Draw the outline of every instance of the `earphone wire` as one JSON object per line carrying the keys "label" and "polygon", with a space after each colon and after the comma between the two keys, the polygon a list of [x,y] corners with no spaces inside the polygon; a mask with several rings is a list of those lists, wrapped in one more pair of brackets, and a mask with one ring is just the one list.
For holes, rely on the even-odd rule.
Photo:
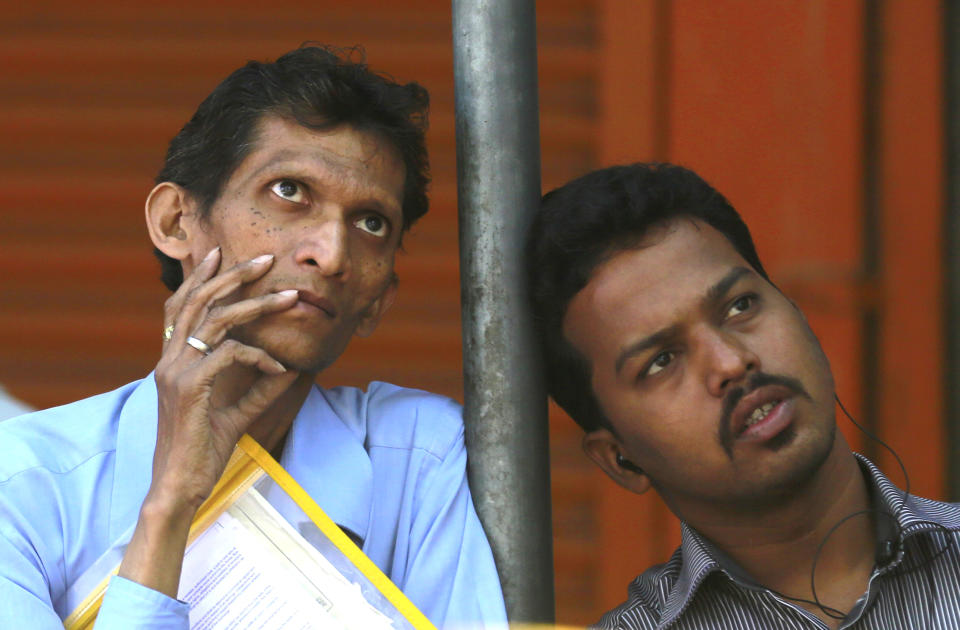
{"label": "earphone wire", "polygon": [[[843,414],[865,435],[888,450],[896,460],[901,469],[904,479],[904,489],[900,504],[894,514],[882,510],[870,509],[857,511],[846,516],[831,527],[818,544],[811,566],[810,577],[810,586],[813,600],[793,597],[777,592],[779,596],[796,602],[810,604],[817,607],[826,615],[834,619],[843,620],[847,614],[820,601],[815,584],[815,573],[818,562],[826,543],[839,527],[851,519],[865,514],[874,513],[892,518],[899,538],[901,533],[898,518],[903,509],[905,509],[910,487],[909,476],[900,456],[883,440],[857,422],[847,410],[835,393],[834,397]],[[941,555],[937,554],[933,559]]]}
{"label": "earphone wire", "polygon": [[901,458],[893,448],[875,434],[858,423],[847,410],[840,400],[838,395],[835,393],[834,397],[841,410],[848,419],[865,435],[886,449],[894,457],[902,472],[904,479],[904,488],[901,503],[893,517],[897,519],[905,507],[910,493],[910,479],[905,466]]}
{"label": "earphone wire", "polygon": [[[874,513],[891,518],[897,533],[897,540],[901,539],[903,532],[899,519],[902,512],[906,507],[910,494],[910,479],[904,463],[898,453],[889,445],[879,437],[856,421],[841,402],[839,396],[835,394],[835,399],[843,414],[866,436],[885,448],[894,457],[902,472],[904,480],[904,488],[899,505],[893,515],[885,510],[870,509],[858,511],[848,515],[839,521],[828,531],[819,544],[815,553],[811,567],[810,583],[814,601],[791,597],[779,594],[786,599],[815,605],[826,615],[835,619],[844,619],[846,614],[821,602],[817,594],[815,584],[815,571],[822,551],[826,543],[836,530],[847,521],[857,516],[870,513]],[[915,567],[899,571],[901,575],[915,571],[934,561],[949,549],[953,543],[953,539],[948,537],[947,544],[925,562],[918,563]],[[938,523],[931,523],[942,529]]]}

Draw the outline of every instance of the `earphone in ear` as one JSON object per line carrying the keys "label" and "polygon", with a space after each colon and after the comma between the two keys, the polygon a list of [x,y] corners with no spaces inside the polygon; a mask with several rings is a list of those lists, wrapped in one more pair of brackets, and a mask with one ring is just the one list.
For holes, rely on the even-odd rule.
{"label": "earphone in ear", "polygon": [[621,454],[617,452],[616,458],[616,462],[619,467],[632,472],[639,474],[644,474],[643,469],[638,466],[629,460],[628,460]]}

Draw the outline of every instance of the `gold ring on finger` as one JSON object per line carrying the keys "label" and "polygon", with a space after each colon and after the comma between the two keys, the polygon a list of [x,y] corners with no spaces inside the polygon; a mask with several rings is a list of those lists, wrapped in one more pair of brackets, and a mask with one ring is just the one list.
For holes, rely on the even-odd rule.
{"label": "gold ring on finger", "polygon": [[164,341],[169,341],[172,337],[175,328],[175,324],[171,324],[163,329],[162,336]]}

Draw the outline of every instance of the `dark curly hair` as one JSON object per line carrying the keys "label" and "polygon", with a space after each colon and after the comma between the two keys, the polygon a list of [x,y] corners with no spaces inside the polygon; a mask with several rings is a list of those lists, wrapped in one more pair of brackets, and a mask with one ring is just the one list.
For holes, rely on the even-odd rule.
{"label": "dark curly hair", "polygon": [[597,266],[619,252],[637,246],[652,227],[683,217],[702,220],[722,233],[741,256],[764,278],[768,277],[758,257],[749,230],[738,214],[723,196],[692,171],[674,164],[637,164],[607,168],[589,173],[545,195],[528,234],[526,250],[527,279],[535,324],[545,361],[548,391],[557,403],[586,431],[612,427],[602,410],[591,387],[591,365],[563,336],[563,323],[568,306],[574,296],[585,287]]}
{"label": "dark curly hair", "polygon": [[[427,90],[415,83],[399,84],[390,77],[372,72],[364,62],[362,50],[306,45],[282,56],[272,63],[252,61],[227,76],[200,105],[195,113],[170,143],[164,165],[156,178],[156,183],[168,181],[180,185],[198,200],[202,218],[207,216],[229,178],[252,148],[257,125],[268,114],[290,117],[310,129],[331,129],[343,124],[374,133],[394,146],[402,158],[406,172],[402,206],[404,231],[428,211],[427,187],[430,179],[425,138],[429,100]],[[160,261],[163,282],[172,291],[183,282],[182,267],[178,261],[155,249],[154,253]]]}

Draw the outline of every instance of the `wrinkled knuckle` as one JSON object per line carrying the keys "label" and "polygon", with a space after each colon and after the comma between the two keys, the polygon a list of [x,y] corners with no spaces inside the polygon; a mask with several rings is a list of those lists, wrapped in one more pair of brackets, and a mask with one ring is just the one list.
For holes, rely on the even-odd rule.
{"label": "wrinkled knuckle", "polygon": [[239,342],[233,339],[225,339],[220,345],[226,352],[233,353],[237,352],[242,346]]}
{"label": "wrinkled knuckle", "polygon": [[266,406],[267,398],[265,394],[261,391],[257,389],[254,389],[249,392],[247,402],[256,408]]}
{"label": "wrinkled knuckle", "polygon": [[199,287],[195,287],[188,292],[185,298],[185,304],[191,306],[199,304],[203,301],[202,296],[201,287],[197,286]]}
{"label": "wrinkled knuckle", "polygon": [[227,318],[227,314],[224,307],[213,307],[208,311],[207,318],[207,322],[218,325],[222,324]]}

